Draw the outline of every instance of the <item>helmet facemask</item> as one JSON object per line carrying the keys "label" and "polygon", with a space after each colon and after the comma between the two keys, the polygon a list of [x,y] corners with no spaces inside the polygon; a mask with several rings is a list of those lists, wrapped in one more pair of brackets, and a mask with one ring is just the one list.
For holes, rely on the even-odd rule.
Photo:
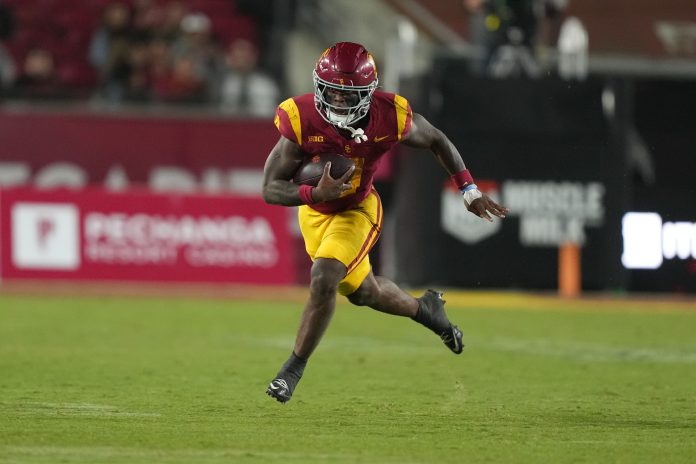
{"label": "helmet facemask", "polygon": [[[364,117],[368,112],[372,96],[378,85],[378,80],[376,79],[366,86],[342,85],[329,82],[319,77],[313,70],[314,94],[315,107],[324,120],[333,125],[343,128],[350,126]],[[340,103],[335,102],[337,96],[344,101]]]}

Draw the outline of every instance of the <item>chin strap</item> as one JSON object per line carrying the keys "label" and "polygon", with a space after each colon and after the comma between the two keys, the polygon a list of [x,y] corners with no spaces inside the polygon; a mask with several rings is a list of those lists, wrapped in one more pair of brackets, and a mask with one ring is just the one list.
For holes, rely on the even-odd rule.
{"label": "chin strap", "polygon": [[353,138],[356,143],[367,142],[368,138],[364,133],[364,129],[360,128],[355,129],[349,126],[344,123],[338,123],[338,127],[350,131]]}

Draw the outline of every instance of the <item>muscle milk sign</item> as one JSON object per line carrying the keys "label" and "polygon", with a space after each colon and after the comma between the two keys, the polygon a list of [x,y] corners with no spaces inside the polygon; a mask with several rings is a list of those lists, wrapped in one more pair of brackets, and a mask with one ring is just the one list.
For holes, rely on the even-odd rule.
{"label": "muscle milk sign", "polygon": [[[448,180],[442,192],[441,199],[442,206],[441,223],[443,230],[467,244],[473,244],[481,241],[493,235],[498,232],[501,226],[501,222],[495,219],[493,223],[481,219],[467,210],[460,191],[451,184]],[[490,196],[494,201],[500,202],[498,183],[486,181],[476,181],[480,190]]]}
{"label": "muscle milk sign", "polygon": [[[586,239],[585,228],[601,226],[604,219],[604,186],[597,182],[588,182],[516,180],[507,180],[502,183],[502,188],[498,188],[496,183],[487,181],[477,182],[481,191],[488,194],[493,200],[511,209],[507,217],[519,217],[519,243],[524,246],[554,247],[566,242],[573,242],[583,245]],[[466,210],[460,192],[448,185],[442,192],[442,226],[445,231],[466,243],[475,243],[495,234],[500,230],[502,222],[495,218],[493,224],[480,219]]]}
{"label": "muscle milk sign", "polygon": [[519,216],[519,240],[523,246],[557,246],[565,242],[584,244],[586,238],[584,228],[601,226],[604,219],[604,207],[603,203],[605,188],[602,183],[594,182],[587,183],[566,181],[548,181],[508,180],[503,183],[503,204],[510,209],[509,217]]}

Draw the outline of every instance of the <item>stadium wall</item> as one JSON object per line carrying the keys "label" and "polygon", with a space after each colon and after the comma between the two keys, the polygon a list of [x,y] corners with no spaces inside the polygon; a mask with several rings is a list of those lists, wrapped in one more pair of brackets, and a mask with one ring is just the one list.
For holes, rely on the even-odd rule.
{"label": "stadium wall", "polygon": [[179,194],[156,194],[143,189],[124,192],[110,192],[101,188],[40,190],[25,187],[0,190],[0,276],[4,279],[38,279],[127,281],[138,282],[227,282],[274,285],[295,283],[294,243],[288,230],[286,210],[266,205],[261,198],[229,195]]}
{"label": "stadium wall", "polygon": [[[445,172],[432,158],[408,151],[400,159],[396,197],[397,230],[408,230],[397,243],[397,280],[420,286],[434,284],[460,287],[557,288],[559,248],[568,242],[581,246],[582,288],[588,290],[695,292],[696,288],[696,208],[693,202],[680,200],[695,197],[694,183],[688,178],[696,168],[690,136],[696,129],[694,114],[696,99],[688,82],[640,80],[619,76],[594,76],[586,82],[567,82],[550,77],[539,80],[486,80],[467,77],[467,64],[461,60],[444,58],[437,63],[433,73],[410,87],[422,90],[412,98],[459,148],[482,190],[512,209],[507,219],[489,224],[464,211],[458,193],[452,189]],[[630,212],[652,212],[661,218],[660,224],[649,218],[655,233],[643,237],[641,225],[626,230],[623,219]],[[625,258],[639,254],[633,261]]]}
{"label": "stadium wall", "polygon": [[[440,166],[426,152],[403,152],[395,163],[392,178],[379,181],[387,213],[394,225],[381,241],[387,261],[373,260],[397,281],[416,286],[435,284],[464,287],[556,289],[558,249],[564,242],[577,242],[582,248],[582,285],[585,290],[696,291],[696,215],[692,174],[696,169],[692,134],[696,133],[696,96],[690,82],[596,76],[584,83],[566,83],[549,78],[541,81],[485,81],[466,78],[459,62],[440,60],[432,76],[403,85],[403,94],[451,137],[463,154],[481,188],[513,209],[506,221],[488,224],[465,212]],[[182,194],[218,202],[256,200],[259,211],[267,211],[259,198],[263,163],[278,134],[270,121],[225,119],[197,114],[169,115],[9,109],[0,110],[0,182],[1,188],[85,189],[123,199],[145,187],[162,209],[159,214],[190,214],[169,209]],[[277,239],[291,242],[286,251],[292,262],[292,277],[282,271],[283,281],[305,282],[309,263],[297,233],[293,209],[270,208],[284,215],[286,226]],[[13,230],[11,209],[3,199],[5,215],[2,237],[5,270],[12,259],[12,249],[7,247]],[[192,278],[226,281],[236,275],[219,266],[220,277],[198,272],[184,272]],[[150,200],[131,201],[127,214],[138,214],[137,206]],[[30,276],[16,268],[9,275]],[[649,213],[645,216],[625,216],[630,213]],[[151,275],[167,275],[155,270]]]}
{"label": "stadium wall", "polygon": [[192,282],[228,282],[266,284],[294,284],[305,263],[298,237],[294,232],[294,210],[266,205],[260,197],[263,164],[278,134],[270,120],[233,120],[195,115],[172,116],[36,110],[18,111],[0,111],[0,143],[1,278],[6,279],[57,279]]}

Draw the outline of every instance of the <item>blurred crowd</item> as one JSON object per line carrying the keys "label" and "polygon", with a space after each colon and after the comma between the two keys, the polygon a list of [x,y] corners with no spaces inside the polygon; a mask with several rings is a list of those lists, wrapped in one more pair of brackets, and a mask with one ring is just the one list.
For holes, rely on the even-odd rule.
{"label": "blurred crowd", "polygon": [[280,86],[277,79],[262,70],[259,64],[262,52],[254,18],[237,12],[233,0],[110,0],[87,2],[76,0],[0,0],[0,87],[9,98],[40,99],[86,98],[112,103],[180,103],[218,106],[222,111],[253,116],[271,116],[280,97]]}
{"label": "blurred crowd", "polygon": [[518,77],[522,76],[535,78],[542,76],[542,68],[539,61],[539,44],[556,47],[559,53],[559,72],[563,78],[583,78],[587,71],[586,67],[588,40],[584,27],[577,18],[565,16],[564,12],[567,8],[570,0],[462,0],[462,4],[467,12],[470,43],[477,47],[477,54],[471,62],[474,74],[495,78]]}

